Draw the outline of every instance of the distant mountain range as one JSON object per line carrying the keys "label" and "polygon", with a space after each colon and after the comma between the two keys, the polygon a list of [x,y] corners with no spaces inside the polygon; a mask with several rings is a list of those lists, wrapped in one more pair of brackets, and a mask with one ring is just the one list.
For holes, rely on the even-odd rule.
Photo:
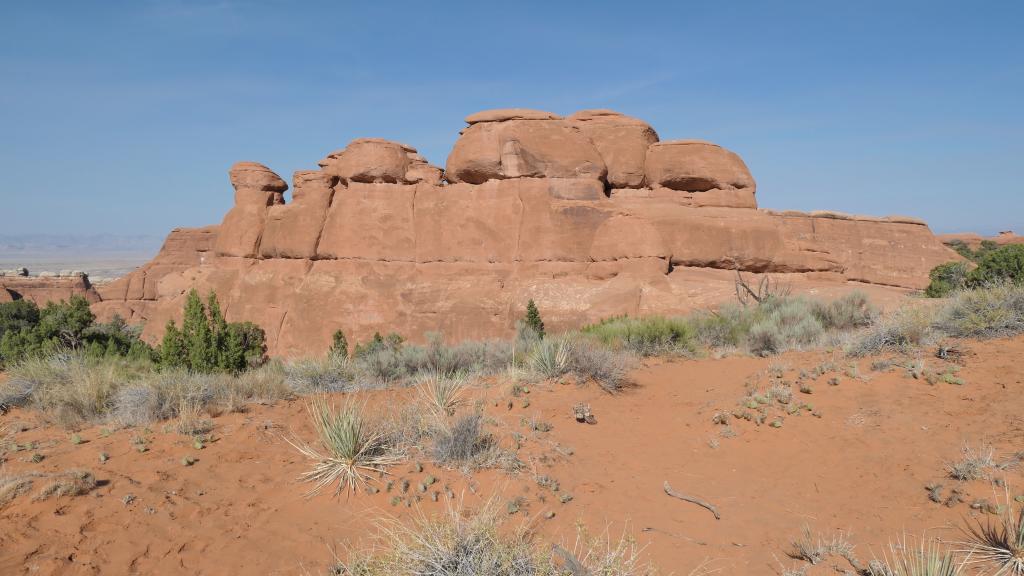
{"label": "distant mountain range", "polygon": [[77,234],[34,234],[18,235],[0,234],[0,269],[27,268],[33,276],[43,271],[79,270],[87,273],[93,278],[113,278],[123,275],[149,260],[160,250],[164,236],[151,235]]}
{"label": "distant mountain range", "polygon": [[68,234],[45,234],[11,235],[0,234],[0,257],[16,253],[35,252],[41,253],[50,252],[68,253],[68,251],[113,253],[122,252],[136,253],[145,252],[155,254],[163,242],[164,236],[150,235],[125,235],[103,234],[78,235]]}

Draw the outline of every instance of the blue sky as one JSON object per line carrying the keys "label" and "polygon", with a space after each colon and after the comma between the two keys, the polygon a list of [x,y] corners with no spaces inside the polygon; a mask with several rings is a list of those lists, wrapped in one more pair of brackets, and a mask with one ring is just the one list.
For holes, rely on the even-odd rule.
{"label": "blue sky", "polygon": [[315,168],[317,159],[357,137],[378,136],[413,144],[432,162],[442,166],[467,114],[489,107],[531,107],[567,114],[577,109],[607,107],[648,120],[664,139],[701,138],[717,142],[741,154],[757,180],[760,206],[783,209],[830,209],[869,214],[908,214],[925,218],[936,232],[1024,229],[1024,2],[865,1],[711,2],[344,2],[136,1],[4,2],[0,9],[0,226],[5,234],[58,232],[164,234],[172,227],[218,223],[233,201],[226,170],[235,160],[260,160],[289,180],[292,170]]}

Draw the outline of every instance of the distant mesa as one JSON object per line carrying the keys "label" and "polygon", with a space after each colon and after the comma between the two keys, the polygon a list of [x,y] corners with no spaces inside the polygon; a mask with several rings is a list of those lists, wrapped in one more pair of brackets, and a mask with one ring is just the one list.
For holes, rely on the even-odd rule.
{"label": "distant mesa", "polygon": [[319,160],[316,169],[298,170],[292,177],[290,201],[286,202],[287,182],[257,162],[238,162],[228,171],[236,202],[218,226],[173,230],[154,259],[126,277],[97,289],[100,300],[93,308],[103,318],[117,314],[145,325],[144,336],[155,341],[168,320],[179,316],[188,289],[216,290],[229,320],[253,320],[266,330],[271,353],[293,357],[325,351],[335,330],[343,329],[350,339],[363,340],[376,332],[398,332],[414,340],[433,330],[453,340],[510,336],[527,300],[535,300],[552,328],[567,328],[614,315],[672,314],[717,303],[725,296],[708,288],[712,279],[729,282],[734,270],[780,274],[795,281],[918,289],[926,286],[931,267],[960,257],[941,243],[922,221],[906,217],[875,218],[834,213],[777,212],[757,209],[756,183],[741,156],[715,143],[692,139],[663,141],[648,122],[610,110],[586,110],[563,116],[546,111],[512,108],[470,114],[442,169],[427,162],[411,145],[375,138],[359,138]]}
{"label": "distant mesa", "polygon": [[58,272],[43,271],[33,276],[25,266],[12,269],[0,270],[0,303],[24,299],[34,302],[39,305],[44,305],[48,302],[58,302],[62,300],[68,300],[73,296],[79,295],[84,297],[91,303],[99,302],[101,298],[85,272],[70,270],[62,270]]}
{"label": "distant mesa", "polygon": [[973,250],[978,249],[984,241],[992,242],[998,245],[1019,244],[1024,244],[1024,236],[1017,235],[1012,231],[1009,230],[1005,231],[1000,231],[996,236],[988,237],[973,233],[954,233],[937,235],[943,243],[949,245],[961,242]]}

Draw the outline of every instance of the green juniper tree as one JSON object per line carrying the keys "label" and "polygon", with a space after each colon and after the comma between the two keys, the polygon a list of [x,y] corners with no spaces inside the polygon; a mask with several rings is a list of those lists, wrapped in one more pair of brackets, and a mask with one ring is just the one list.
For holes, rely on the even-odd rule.
{"label": "green juniper tree", "polygon": [[329,351],[329,354],[334,357],[343,358],[348,358],[348,345],[347,338],[341,329],[335,331],[332,337],[332,345]]}
{"label": "green juniper tree", "polygon": [[545,335],[545,330],[544,323],[541,317],[538,309],[533,299],[529,299],[526,310],[525,324],[536,333],[542,339]]}
{"label": "green juniper tree", "polygon": [[182,325],[180,331],[173,321],[168,322],[160,352],[161,364],[170,367],[184,367],[194,371],[206,373],[215,371],[240,372],[263,361],[266,349],[264,331],[258,326],[249,322],[226,322],[214,292],[209,293],[205,306],[196,289],[192,289],[187,296]]}

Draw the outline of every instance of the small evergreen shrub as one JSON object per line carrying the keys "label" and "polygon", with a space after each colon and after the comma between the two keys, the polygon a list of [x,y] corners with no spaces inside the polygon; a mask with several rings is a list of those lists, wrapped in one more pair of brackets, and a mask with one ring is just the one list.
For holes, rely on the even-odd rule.
{"label": "small evergreen shrub", "polygon": [[197,373],[208,373],[218,371],[237,373],[265,362],[265,334],[260,327],[250,322],[230,323],[225,321],[215,294],[211,291],[205,306],[196,290],[192,288],[187,297],[180,331],[173,320],[168,321],[159,352],[161,366],[173,368],[186,368]]}
{"label": "small evergreen shrub", "polygon": [[973,287],[977,287],[996,282],[1007,281],[1017,283],[1024,282],[1024,244],[1015,244],[1000,247],[987,253],[978,260],[978,267],[969,274],[968,284]]}
{"label": "small evergreen shrub", "polygon": [[41,309],[33,303],[22,300],[0,304],[0,366],[11,365],[27,358],[45,356],[64,351],[80,351],[91,358],[114,357],[130,357],[137,360],[152,360],[153,350],[139,337],[140,327],[130,326],[117,315],[108,323],[97,323],[87,301],[82,296],[73,296],[69,301],[51,302]]}
{"label": "small evergreen shrub", "polygon": [[530,299],[527,304],[526,313],[524,320],[525,325],[532,329],[534,333],[542,339],[545,337],[545,326],[534,300]]}
{"label": "small evergreen shrub", "polygon": [[329,355],[336,357],[347,358],[349,354],[348,351],[348,341],[343,331],[339,329],[340,330],[335,331],[332,337],[332,345],[329,351]]}
{"label": "small evergreen shrub", "polygon": [[932,298],[938,298],[947,296],[954,291],[962,289],[966,286],[970,271],[967,262],[949,262],[937,266],[929,272],[930,282],[925,291],[926,296]]}

